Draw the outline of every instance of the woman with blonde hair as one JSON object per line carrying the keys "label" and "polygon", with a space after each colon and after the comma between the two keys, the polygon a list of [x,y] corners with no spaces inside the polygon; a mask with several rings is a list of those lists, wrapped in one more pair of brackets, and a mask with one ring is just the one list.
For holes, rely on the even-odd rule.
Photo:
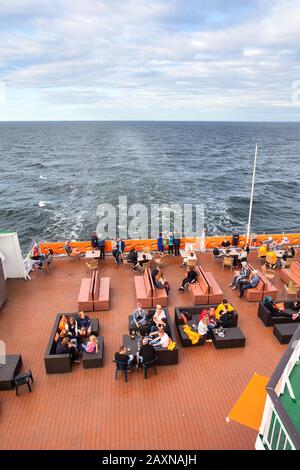
{"label": "woman with blonde hair", "polygon": [[87,353],[98,353],[99,351],[99,343],[96,336],[92,335],[91,335],[88,340],[87,344],[82,344],[82,350]]}

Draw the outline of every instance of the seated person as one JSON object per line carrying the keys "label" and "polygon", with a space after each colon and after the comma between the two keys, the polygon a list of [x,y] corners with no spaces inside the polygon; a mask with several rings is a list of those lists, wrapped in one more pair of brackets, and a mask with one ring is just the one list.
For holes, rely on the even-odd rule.
{"label": "seated person", "polygon": [[82,350],[87,353],[98,353],[99,351],[99,343],[96,336],[92,335],[91,335],[88,340],[87,344],[82,344]]}
{"label": "seated person", "polygon": [[75,363],[80,363],[80,361],[78,358],[75,346],[74,345],[70,340],[70,338],[66,337],[65,336],[62,340],[57,343],[56,348],[56,354],[71,354],[72,362]]}
{"label": "seated person", "polygon": [[253,270],[250,276],[250,277],[249,281],[245,280],[242,280],[238,283],[240,287],[240,293],[239,297],[242,298],[244,294],[245,290],[249,289],[250,288],[255,288],[258,284],[260,279],[256,270]]}
{"label": "seated person", "polygon": [[268,239],[262,241],[261,243],[266,246],[266,247],[268,251],[272,249],[273,249],[274,241],[273,243],[273,239],[270,235],[268,238]]}
{"label": "seated person", "polygon": [[171,332],[170,327],[168,323],[166,318],[164,318],[158,323],[151,326],[150,330],[150,334],[153,333],[157,332],[159,329],[163,329],[171,338]]}
{"label": "seated person", "polygon": [[146,325],[147,324],[146,315],[144,310],[141,305],[142,304],[137,304],[137,308],[134,310],[133,314],[133,318],[131,322],[131,325],[137,327],[135,328],[139,328]]}
{"label": "seated person", "polygon": [[284,252],[280,261],[282,269],[286,267],[286,263],[287,259],[290,259],[295,257],[295,250],[292,246],[288,246],[287,250]]}
{"label": "seated person", "polygon": [[198,333],[202,336],[206,336],[206,340],[207,342],[211,342],[213,337],[213,329],[217,327],[218,325],[217,319],[216,319],[215,315],[210,314],[210,310],[204,309],[200,314],[198,326]]}
{"label": "seated person", "polygon": [[232,289],[233,290],[237,289],[239,281],[244,279],[248,279],[248,278],[250,274],[250,269],[246,261],[242,261],[241,265],[242,267],[243,268],[239,271],[235,271],[235,273],[231,282],[229,285]]}
{"label": "seated person", "polygon": [[267,254],[268,250],[266,246],[262,244],[259,248],[258,250],[258,254],[260,258],[265,258]]}
{"label": "seated person", "polygon": [[91,334],[91,323],[89,318],[86,314],[85,316],[85,312],[81,311],[77,317],[76,319],[78,327],[79,335],[83,337],[90,336]]}
{"label": "seated person", "polygon": [[134,359],[134,357],[132,354],[130,355],[127,354],[127,351],[125,346],[123,345],[119,348],[119,352],[116,352],[115,355],[115,361],[119,362],[122,369],[130,368]]}
{"label": "seated person", "polygon": [[283,250],[284,246],[285,246],[289,245],[289,241],[288,237],[283,237],[280,243],[279,244],[279,249],[282,248]]}
{"label": "seated person", "polygon": [[134,267],[133,269],[136,270],[139,268],[139,269],[144,270],[144,264],[148,263],[149,261],[149,260],[145,254],[143,254],[142,257],[143,258],[139,261],[137,263]]}
{"label": "seated person", "polygon": [[165,349],[168,348],[170,341],[171,340],[167,333],[162,329],[164,328],[158,328],[160,329],[156,332],[154,333],[157,333],[157,338],[151,340],[150,343],[154,348],[156,348],[160,347]]}
{"label": "seated person", "polygon": [[297,311],[299,311],[300,314],[300,301],[295,301],[291,303],[290,306],[291,309]]}
{"label": "seated person", "polygon": [[184,258],[182,265],[183,266],[188,266],[192,267],[196,266],[197,262],[197,258],[196,254],[192,251],[191,251],[186,258]]}
{"label": "seated person", "polygon": [[157,305],[156,308],[156,310],[152,318],[152,322],[150,331],[155,327],[154,329],[156,330],[157,329],[157,325],[166,320],[166,316],[165,312],[162,308],[161,305]]}
{"label": "seated person", "polygon": [[183,279],[181,287],[177,290],[182,291],[186,290],[185,289],[186,285],[190,284],[194,284],[196,282],[198,275],[197,271],[192,268],[188,268],[186,272],[186,277]]}
{"label": "seated person", "polygon": [[67,256],[77,256],[75,257],[80,258],[80,253],[77,248],[72,248],[69,241],[68,241],[64,247],[65,253],[66,251]]}
{"label": "seated person", "polygon": [[232,327],[234,318],[233,311],[234,311],[234,307],[229,303],[228,302],[224,302],[224,303],[219,305],[216,310],[215,315],[218,325],[223,327],[226,328]]}
{"label": "seated person", "polygon": [[50,248],[49,247],[48,251],[45,256],[45,259],[48,265],[51,263],[53,258],[54,254],[53,250]]}
{"label": "seated person", "polygon": [[65,330],[73,343],[77,346],[76,347],[78,346],[78,342],[80,339],[80,337],[78,329],[78,325],[76,321],[72,315],[71,317],[69,317],[68,321],[65,326]]}
{"label": "seated person", "polygon": [[272,316],[276,317],[283,316],[288,318],[292,318],[292,320],[295,320],[299,318],[299,313],[291,313],[284,311],[286,310],[279,309],[275,302],[274,302],[270,296],[266,296],[263,302],[263,305],[268,309]]}
{"label": "seated person", "polygon": [[149,341],[147,338],[143,338],[142,341],[142,345],[140,349],[137,353],[137,367],[141,364],[150,362],[155,360],[156,359],[156,355],[154,347],[150,344],[149,345]]}
{"label": "seated person", "polygon": [[226,301],[224,301],[218,305],[215,310],[215,315],[218,321],[220,313],[225,310],[229,312],[233,312],[235,309],[233,305]]}
{"label": "seated person", "polygon": [[238,260],[240,264],[241,262],[241,265],[243,261],[247,262],[248,252],[246,249],[242,248],[241,252],[238,255]]}
{"label": "seated person", "polygon": [[269,267],[273,269],[275,269],[277,265],[277,258],[276,254],[272,251],[268,251],[266,255],[266,263],[267,267]]}
{"label": "seated person", "polygon": [[68,322],[68,320],[66,316],[66,315],[63,314],[61,317],[60,321],[59,322],[58,329],[60,332],[66,329],[66,326]]}
{"label": "seated person", "polygon": [[165,289],[167,294],[169,293],[170,289],[169,284],[165,278],[164,277],[160,267],[157,266],[157,267],[152,270],[151,275],[153,282],[154,286],[157,288],[162,289],[164,288]]}
{"label": "seated person", "polygon": [[127,255],[126,259],[127,261],[136,265],[138,261],[138,255],[135,249],[136,248],[131,248],[128,254]]}
{"label": "seated person", "polygon": [[232,247],[231,246],[231,244],[228,238],[226,237],[225,237],[221,244],[221,247],[226,248]]}
{"label": "seated person", "polygon": [[217,248],[215,248],[217,247],[213,248],[213,257],[215,258],[219,258],[223,257],[223,253]]}

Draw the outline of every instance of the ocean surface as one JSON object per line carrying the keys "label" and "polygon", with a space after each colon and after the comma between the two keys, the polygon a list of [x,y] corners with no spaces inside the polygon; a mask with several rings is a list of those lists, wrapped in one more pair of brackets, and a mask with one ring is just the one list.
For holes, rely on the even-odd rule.
{"label": "ocean surface", "polygon": [[20,123],[0,123],[0,230],[13,230],[18,232],[23,252],[29,249],[33,240],[44,240],[89,239],[91,230],[97,227],[96,207],[103,203],[117,204],[120,195],[128,197],[128,204],[142,203],[148,206],[155,203],[205,204],[205,228],[208,235],[231,233],[234,228],[242,233],[246,231],[254,154],[256,141],[259,145],[252,224],[252,232],[300,232],[300,123],[153,122],[62,122]]}

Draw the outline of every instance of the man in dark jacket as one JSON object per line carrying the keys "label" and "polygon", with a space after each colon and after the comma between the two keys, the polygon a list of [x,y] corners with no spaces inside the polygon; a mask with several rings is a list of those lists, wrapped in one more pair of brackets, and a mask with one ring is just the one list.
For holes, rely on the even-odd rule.
{"label": "man in dark jacket", "polygon": [[181,287],[177,290],[184,291],[187,284],[192,284],[196,282],[198,275],[196,271],[192,268],[188,268],[186,277],[184,278]]}
{"label": "man in dark jacket", "polygon": [[98,242],[98,237],[96,233],[97,232],[92,232],[91,237],[91,244],[94,250],[98,250],[99,249]]}
{"label": "man in dark jacket", "polygon": [[127,352],[126,348],[123,344],[118,351],[120,352],[116,352],[115,355],[115,361],[117,361],[120,368],[124,369],[129,368],[131,367],[134,357],[133,355],[128,355]]}
{"label": "man in dark jacket", "polygon": [[152,361],[156,358],[156,354],[155,350],[153,346],[149,344],[149,342],[147,338],[143,338],[141,347],[137,354],[137,358],[138,364],[139,365],[143,363],[147,363]]}

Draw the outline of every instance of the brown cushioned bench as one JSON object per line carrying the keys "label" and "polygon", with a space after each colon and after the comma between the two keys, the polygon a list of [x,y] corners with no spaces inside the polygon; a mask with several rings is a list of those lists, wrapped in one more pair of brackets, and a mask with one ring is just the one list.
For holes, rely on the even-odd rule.
{"label": "brown cushioned bench", "polygon": [[95,275],[95,271],[92,277],[90,278],[84,278],[81,280],[81,284],[79,293],[78,298],[78,307],[79,311],[93,311],[94,309],[93,298],[93,288]]}
{"label": "brown cushioned bench", "polygon": [[152,306],[152,292],[151,283],[149,278],[148,271],[146,268],[142,276],[135,276],[134,278],[136,295],[137,301],[141,304],[143,308],[151,308]]}
{"label": "brown cushioned bench", "polygon": [[288,284],[292,282],[297,285],[300,286],[300,265],[297,261],[292,261],[290,268],[285,269],[280,269],[280,277],[282,281],[286,284]]}
{"label": "brown cushioned bench", "polygon": [[166,307],[168,304],[168,296],[166,292],[165,288],[158,289],[160,288],[155,287],[151,274],[151,270],[150,269],[146,269],[147,272],[148,270],[148,275],[150,280],[152,292],[152,305],[154,308],[158,304],[162,306],[162,307]]}
{"label": "brown cushioned bench", "polygon": [[209,284],[209,295],[208,300],[209,304],[218,303],[218,304],[222,302],[223,300],[223,293],[220,287],[211,272],[205,272],[205,277]]}
{"label": "brown cushioned bench", "polygon": [[205,277],[204,273],[201,267],[197,266],[196,266],[195,270],[197,271],[198,277],[196,282],[192,284],[189,284],[189,291],[193,300],[194,305],[201,304],[205,304],[209,303],[208,299],[209,293],[209,286],[208,282]]}
{"label": "brown cushioned bench", "polygon": [[96,271],[94,287],[93,295],[94,301],[94,310],[109,310],[110,306],[110,278],[108,277],[101,277],[100,279],[100,275],[98,271]]}
{"label": "brown cushioned bench", "polygon": [[[259,301],[263,300],[265,296],[271,296],[273,300],[276,300],[278,290],[272,284],[259,270],[256,270],[260,279],[260,280],[257,286],[253,288],[250,288],[245,291],[244,296],[245,297],[247,301]],[[249,263],[248,265],[252,272],[254,269]]]}

